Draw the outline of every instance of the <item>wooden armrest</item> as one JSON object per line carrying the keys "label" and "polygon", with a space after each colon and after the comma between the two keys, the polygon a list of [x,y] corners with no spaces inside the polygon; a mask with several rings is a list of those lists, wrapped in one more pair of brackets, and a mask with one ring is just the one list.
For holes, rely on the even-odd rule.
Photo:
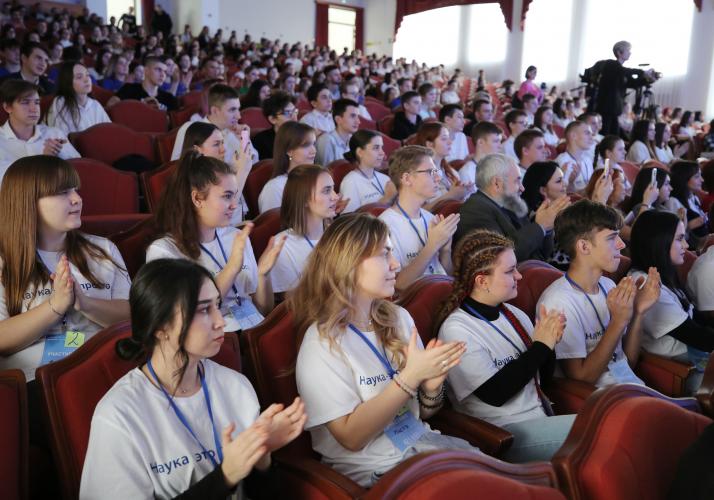
{"label": "wooden armrest", "polygon": [[566,414],[578,413],[580,409],[588,398],[596,389],[594,385],[589,383],[573,379],[554,377],[545,389],[546,393],[551,400],[554,412],[559,415]]}
{"label": "wooden armrest", "polygon": [[710,358],[704,373],[702,382],[695,395],[702,408],[704,413],[711,417],[714,417],[714,361],[712,360],[714,357],[710,357]]}
{"label": "wooden armrest", "polygon": [[647,385],[670,397],[681,397],[685,395],[686,389],[686,380],[694,368],[690,363],[682,362],[645,352],[642,352],[636,370],[637,374],[644,380]]}
{"label": "wooden armrest", "polygon": [[651,364],[657,367],[672,373],[674,375],[686,379],[694,368],[694,366],[688,363],[674,360],[646,352],[642,351],[640,355],[638,364]]}
{"label": "wooden armrest", "polygon": [[273,459],[279,472],[286,491],[290,489],[290,498],[315,497],[308,490],[317,490],[327,498],[340,500],[356,498],[364,494],[366,490],[350,479],[336,471],[329,466],[309,457],[298,457],[278,451],[273,454]]}
{"label": "wooden armrest", "polygon": [[460,413],[450,408],[443,408],[428,420],[429,424],[444,434],[450,435],[464,439],[473,445],[479,447],[483,452],[493,456],[497,456],[507,450],[513,442],[513,435],[504,429],[480,419]]}
{"label": "wooden armrest", "polygon": [[597,388],[592,384],[574,379],[557,377],[553,377],[548,385],[547,390],[559,391],[566,392],[575,396],[587,399],[589,396]]}

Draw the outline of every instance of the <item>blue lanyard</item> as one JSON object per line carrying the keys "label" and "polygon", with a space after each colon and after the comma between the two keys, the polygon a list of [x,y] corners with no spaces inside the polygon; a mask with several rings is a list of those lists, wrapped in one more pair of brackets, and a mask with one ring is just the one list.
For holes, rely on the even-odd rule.
{"label": "blue lanyard", "polygon": [[[43,265],[47,271],[50,276],[52,275],[52,271],[47,265],[42,258],[39,253],[40,252],[36,250],[36,255],[38,259]],[[62,328],[63,332],[67,332],[67,313],[65,312],[66,313],[62,315],[61,324],[62,322]]]}
{"label": "blue lanyard", "polygon": [[396,373],[387,359],[386,353],[380,353],[376,346],[357,328],[352,324],[348,324],[349,328],[359,336],[372,351],[379,360],[383,365],[387,371],[391,380]]}
{"label": "blue lanyard", "polygon": [[[521,355],[523,352],[509,337],[505,335],[503,331],[477,311],[470,306],[464,303],[463,305],[468,311],[470,313],[483,321],[487,323],[505,340]],[[507,316],[503,315],[509,323],[513,329],[517,331],[514,325],[510,321]]]}
{"label": "blue lanyard", "polygon": [[205,380],[203,373],[199,369],[199,375],[203,391],[207,406],[209,417],[211,423],[216,450],[220,462],[216,461],[213,455],[209,453],[194,432],[184,415],[167,392],[159,380],[154,370],[150,358],[146,364],[149,371],[156,383],[168,400],[177,417],[203,451],[205,456],[207,455],[216,468],[223,459],[223,455],[220,438],[216,429],[213,415],[209,392]]}
{"label": "blue lanyard", "polygon": [[[584,294],[585,297],[591,306],[604,333],[606,328],[599,314],[597,309],[587,293],[576,283],[566,273],[565,276],[566,280],[576,289]],[[598,280],[598,286],[602,293],[607,299],[607,294],[602,286]]]}
{"label": "blue lanyard", "polygon": [[303,235],[303,236],[305,240],[311,248],[312,249],[314,249],[315,248],[313,243],[308,239],[306,235]]}
{"label": "blue lanyard", "polygon": [[[413,222],[405,211],[401,206],[397,200],[395,203],[405,218],[406,218],[413,230],[416,234],[419,240],[423,247],[426,247],[426,243],[420,234],[417,228]],[[420,209],[420,216],[423,222],[425,230],[425,236],[428,240],[428,225],[425,218]]]}
{"label": "blue lanyard", "polygon": [[[218,267],[221,272],[224,267],[210,251],[201,243],[199,243],[201,250],[207,254]],[[219,248],[226,264],[227,264],[227,257],[221,241],[216,230],[215,237],[218,243]],[[241,301],[238,290],[234,282],[231,286],[235,296],[235,298],[239,306],[241,306]]]}
{"label": "blue lanyard", "polygon": [[[370,182],[380,193],[380,194],[384,196],[385,192],[376,174],[376,172],[373,172],[373,174],[372,179],[377,182],[376,186],[375,183],[370,181]],[[357,171],[359,171],[362,176],[366,179],[369,180],[369,179],[366,175],[361,169],[362,168],[357,167]]]}

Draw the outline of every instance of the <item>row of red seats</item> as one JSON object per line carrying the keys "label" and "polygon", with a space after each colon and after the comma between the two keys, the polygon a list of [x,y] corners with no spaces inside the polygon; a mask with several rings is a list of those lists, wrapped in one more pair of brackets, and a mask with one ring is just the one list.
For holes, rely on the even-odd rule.
{"label": "row of red seats", "polygon": [[[572,432],[551,463],[508,465],[489,458],[450,452],[439,452],[413,458],[386,475],[371,491],[365,491],[353,482],[320,462],[311,448],[308,433],[275,455],[282,482],[298,498],[421,498],[448,494],[456,498],[472,498],[474,491],[520,497],[558,499],[566,497],[597,499],[664,498],[680,455],[712,420],[699,414],[700,406],[691,398],[671,400],[647,388],[625,385],[597,391],[581,404]],[[114,349],[115,339],[130,335],[130,324],[122,323],[97,334],[81,349],[64,360],[40,368],[37,373],[45,400],[52,446],[65,498],[76,498],[89,435],[89,427],[95,405],[115,381],[134,366],[117,358]],[[283,303],[262,324],[241,334],[240,341],[234,336],[228,337],[215,361],[240,371],[241,349],[247,361],[243,371],[251,379],[263,407],[273,402],[290,402],[297,393],[294,376],[285,375],[294,364],[297,351],[291,315]],[[2,452],[17,467],[3,470],[8,473],[8,484],[18,484],[18,491],[26,491],[26,430],[22,374],[17,372],[0,380],[14,380],[15,392],[0,391],[8,399],[3,418],[10,422],[2,430],[17,431]],[[503,429],[445,408],[429,422],[434,428],[467,439],[495,458],[509,447],[513,437]],[[412,314],[424,341],[432,337],[430,312],[450,286],[449,278],[429,277],[419,281],[403,294],[399,303]],[[542,273],[525,274],[523,281],[542,282]],[[522,269],[545,269],[529,263]],[[701,401],[714,401],[711,393]],[[707,370],[714,380],[714,366]]]}

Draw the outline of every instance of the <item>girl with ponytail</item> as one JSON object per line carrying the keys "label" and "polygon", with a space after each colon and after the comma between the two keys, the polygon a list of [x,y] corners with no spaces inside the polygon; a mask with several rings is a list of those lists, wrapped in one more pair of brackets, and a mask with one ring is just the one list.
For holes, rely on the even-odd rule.
{"label": "girl with ponytail", "polygon": [[220,293],[211,273],[199,265],[183,259],[159,259],[142,266],[130,291],[132,336],[116,342],[116,352],[121,358],[139,365],[117,381],[98,403],[94,412],[80,486],[80,499],[175,498],[224,499],[242,496],[240,490],[245,482],[248,497],[257,499],[284,497],[270,477],[271,452],[287,444],[300,434],[305,423],[304,406],[298,398],[287,408],[274,403],[260,415],[260,406],[253,388],[245,376],[208,359],[219,353],[225,337]]}
{"label": "girl with ponytail", "polygon": [[157,211],[157,227],[164,236],[153,242],[147,250],[147,262],[160,258],[185,258],[199,263],[213,273],[223,300],[222,308],[228,331],[242,330],[257,325],[275,304],[269,275],[283,246],[284,238],[272,239],[257,263],[248,237],[253,225],[247,222],[240,231],[231,225],[233,215],[238,206],[240,191],[237,178],[231,167],[221,160],[189,150],[182,158],[177,169],[170,179]]}
{"label": "girl with ponytail", "polygon": [[514,443],[503,458],[509,462],[549,460],[565,439],[574,419],[574,415],[554,416],[541,386],[551,377],[555,364],[554,347],[563,334],[565,319],[560,312],[543,308],[535,327],[524,312],[505,302],[516,297],[519,275],[513,244],[509,239],[488,230],[477,230],[468,234],[458,243],[453,256],[454,287],[438,315],[440,327],[438,337],[442,342],[465,342],[466,351],[460,364],[448,372],[449,396],[456,410],[503,427],[514,435]]}

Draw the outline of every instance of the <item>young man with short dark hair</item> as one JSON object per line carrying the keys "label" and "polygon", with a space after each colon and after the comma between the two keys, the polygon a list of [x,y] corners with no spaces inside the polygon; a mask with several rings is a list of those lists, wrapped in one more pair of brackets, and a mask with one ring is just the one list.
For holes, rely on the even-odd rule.
{"label": "young man with short dark hair", "polygon": [[416,133],[422,122],[419,112],[421,105],[421,98],[417,92],[412,91],[408,91],[401,96],[402,107],[403,111],[397,111],[394,116],[393,127],[390,136],[400,141],[405,139],[411,135]]}
{"label": "young man with short dark hair", "polygon": [[161,58],[153,56],[146,57],[144,78],[142,82],[132,83],[126,83],[117,91],[116,96],[122,100],[131,99],[140,101],[156,107],[159,109],[170,111],[178,109],[178,101],[176,97],[160,88],[166,80],[167,74],[167,67]]}
{"label": "young man with short dark hair", "polygon": [[523,176],[530,165],[536,162],[545,161],[548,154],[543,133],[539,130],[535,129],[527,129],[520,133],[516,138],[514,142],[514,149],[519,162],[519,167]]}
{"label": "young man with short dark hair", "polygon": [[459,169],[458,174],[463,184],[476,184],[476,173],[480,160],[488,155],[502,152],[502,147],[501,143],[502,133],[501,128],[491,122],[480,122],[472,129],[472,140],[474,144],[475,150],[474,154],[467,157],[466,163]]}
{"label": "young man with short dark hair", "polygon": [[349,143],[351,136],[358,130],[360,121],[359,118],[358,105],[355,101],[348,99],[339,99],[334,102],[332,111],[336,129],[331,132],[323,134],[319,137],[316,144],[317,150],[315,161],[318,164],[326,166],[333,161],[344,158],[344,154],[350,150]]}
{"label": "young man with short dark hair", "polygon": [[276,134],[281,125],[288,121],[295,121],[297,118],[298,111],[295,105],[295,98],[282,91],[273,91],[267,99],[263,101],[262,106],[263,114],[270,123],[271,127],[256,134],[252,139],[253,146],[256,148],[261,159],[273,158],[273,148]]}
{"label": "young man with short dark hair", "polygon": [[466,136],[463,131],[465,123],[463,109],[460,104],[446,104],[440,109],[438,118],[440,122],[444,123],[449,132],[452,143],[450,154],[446,157],[447,161],[460,160],[466,159],[469,154],[468,143]]}
{"label": "young man with short dark hair", "polygon": [[565,376],[601,387],[621,383],[645,384],[632,371],[639,357],[643,316],[658,300],[660,292],[660,278],[656,268],[650,268],[645,282],[635,283],[632,277],[625,277],[617,285],[602,274],[616,272],[621,258],[620,251],[626,246],[618,234],[624,222],[618,212],[611,207],[584,199],[563,210],[555,221],[555,234],[560,247],[569,255],[571,262],[566,274],[551,284],[541,295],[536,310],[543,306],[563,311],[566,318],[566,326],[561,340],[554,349]]}
{"label": "young man with short dark hair", "polygon": [[307,89],[307,98],[313,109],[301,118],[300,122],[308,125],[315,129],[317,135],[333,131],[335,127],[334,121],[331,112],[333,100],[329,88],[324,84],[314,84]]}
{"label": "young man with short dark hair", "polygon": [[590,154],[594,141],[592,131],[590,127],[587,123],[580,121],[573,121],[565,128],[566,147],[566,151],[559,155],[555,160],[563,170],[564,175],[568,180],[568,188],[569,192],[579,192],[584,190],[587,185],[594,170],[592,157]]}
{"label": "young man with short dark hair", "polygon": [[478,123],[484,121],[492,121],[493,115],[493,104],[488,100],[479,98],[474,100],[472,104],[472,112],[469,118],[471,121],[464,129],[464,134],[470,135],[474,126]]}
{"label": "young man with short dark hair", "polygon": [[6,75],[2,80],[15,79],[23,80],[37,86],[41,96],[55,93],[55,86],[45,75],[49,65],[49,55],[47,49],[41,44],[34,42],[25,42],[20,49],[20,67],[18,71]]}
{"label": "young man with short dark hair", "polygon": [[0,68],[0,78],[4,77],[10,74],[19,72],[21,68],[20,59],[20,46],[16,39],[7,39],[0,41],[0,50],[2,54],[3,65]]}

